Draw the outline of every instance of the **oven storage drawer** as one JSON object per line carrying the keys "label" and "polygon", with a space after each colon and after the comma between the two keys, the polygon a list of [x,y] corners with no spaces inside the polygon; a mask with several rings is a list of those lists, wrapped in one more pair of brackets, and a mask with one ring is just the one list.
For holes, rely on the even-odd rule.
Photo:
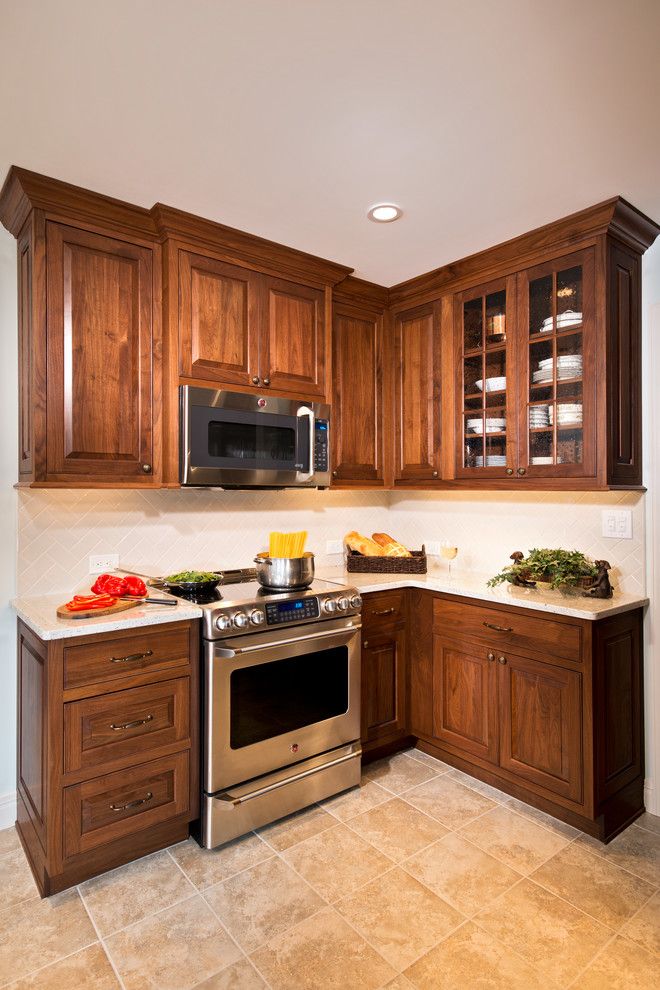
{"label": "oven storage drawer", "polygon": [[186,813],[189,808],[189,752],[183,752],[165,758],[113,773],[65,788],[64,793],[64,852],[66,859]]}
{"label": "oven storage drawer", "polygon": [[353,743],[236,787],[215,795],[204,795],[202,801],[202,846],[212,848],[264,825],[272,822],[323,799],[359,784],[361,772],[361,748],[359,743]]}
{"label": "oven storage drawer", "polygon": [[162,746],[171,745],[173,749],[180,749],[189,738],[190,678],[186,676],[67,703],[64,707],[64,768],[66,773],[93,768],[102,773],[110,764],[130,763],[148,758],[151,752]]}
{"label": "oven storage drawer", "polygon": [[134,630],[128,635],[108,635],[108,639],[100,640],[94,637],[92,642],[64,648],[64,689],[72,689],[120,678],[145,671],[160,670],[187,664],[190,656],[189,630],[186,624],[167,626],[159,626],[146,630]]}

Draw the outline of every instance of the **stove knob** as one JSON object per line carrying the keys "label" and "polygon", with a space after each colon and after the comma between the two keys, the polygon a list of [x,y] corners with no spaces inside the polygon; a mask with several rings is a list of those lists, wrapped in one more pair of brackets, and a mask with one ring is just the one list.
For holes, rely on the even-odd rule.
{"label": "stove knob", "polygon": [[231,617],[228,615],[220,615],[215,621],[215,625],[218,630],[225,630],[231,627],[232,623]]}
{"label": "stove knob", "polygon": [[337,603],[334,599],[330,598],[326,598],[323,602],[323,611],[329,613],[334,613],[337,608]]}
{"label": "stove knob", "polygon": [[238,628],[242,628],[246,627],[249,623],[249,619],[247,615],[242,612],[237,612],[233,617],[233,621],[234,625]]}
{"label": "stove knob", "polygon": [[359,609],[362,604],[362,597],[358,594],[354,594],[350,599],[350,607],[354,609]]}
{"label": "stove knob", "polygon": [[256,609],[251,612],[250,616],[250,620],[253,625],[261,625],[264,621],[264,615],[262,611]]}
{"label": "stove knob", "polygon": [[338,608],[342,611],[346,611],[349,607],[349,600],[345,597],[340,597],[337,601]]}

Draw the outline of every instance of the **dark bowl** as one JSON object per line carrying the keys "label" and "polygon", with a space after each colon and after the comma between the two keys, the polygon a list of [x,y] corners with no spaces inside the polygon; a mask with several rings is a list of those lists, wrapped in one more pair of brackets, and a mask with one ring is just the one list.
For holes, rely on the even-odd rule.
{"label": "dark bowl", "polygon": [[163,579],[162,583],[172,594],[184,597],[189,597],[193,596],[206,598],[213,595],[220,581],[220,576],[217,579],[194,582],[189,582],[173,583]]}

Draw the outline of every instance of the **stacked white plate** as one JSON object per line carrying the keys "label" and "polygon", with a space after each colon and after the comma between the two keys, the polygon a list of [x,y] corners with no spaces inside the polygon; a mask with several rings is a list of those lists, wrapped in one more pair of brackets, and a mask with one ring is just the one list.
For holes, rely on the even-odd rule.
{"label": "stacked white plate", "polygon": [[476,386],[479,390],[488,392],[504,390],[506,387],[506,376],[500,377],[490,377],[485,380],[485,389],[483,380],[478,380],[475,382]]}
{"label": "stacked white plate", "polygon": [[529,422],[530,428],[538,428],[547,427],[550,422],[550,407],[547,405],[542,405],[538,406],[531,406],[529,409]]}
{"label": "stacked white plate", "polygon": [[[486,455],[486,466],[506,466],[507,459],[505,455]],[[484,467],[484,459],[481,455],[474,458],[476,467]]]}
{"label": "stacked white plate", "polygon": [[533,456],[530,460],[530,465],[551,465],[555,463],[562,463],[562,459],[559,455],[555,461],[552,456]]}
{"label": "stacked white plate", "polygon": [[[506,418],[500,418],[486,417],[486,433],[494,433],[504,431],[506,424]],[[468,431],[476,435],[483,435],[483,422],[481,418],[469,418],[466,423]]]}
{"label": "stacked white plate", "polygon": [[[568,311],[557,315],[556,320],[557,329],[562,330],[582,324],[582,312]],[[541,333],[547,333],[553,331],[553,317],[552,316],[544,320],[539,331]]]}
{"label": "stacked white plate", "polygon": [[[556,360],[556,374],[557,380],[562,380],[581,377],[582,373],[583,363],[581,354],[574,355],[560,355]],[[533,373],[532,378],[534,383],[543,383],[552,381],[553,365],[553,357],[539,361],[539,366],[537,371]]]}
{"label": "stacked white plate", "polygon": [[[576,426],[581,426],[583,419],[583,411],[581,403],[562,403],[557,406],[557,424],[559,427]],[[553,409],[551,406],[550,411],[550,422],[553,423]]]}

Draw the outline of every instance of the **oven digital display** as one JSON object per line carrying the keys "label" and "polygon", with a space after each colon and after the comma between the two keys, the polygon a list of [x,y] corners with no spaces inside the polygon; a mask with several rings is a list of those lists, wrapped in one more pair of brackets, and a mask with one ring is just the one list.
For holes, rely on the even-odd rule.
{"label": "oven digital display", "polygon": [[266,604],[266,614],[267,624],[278,624],[303,619],[319,617],[319,606],[317,597],[307,598]]}

